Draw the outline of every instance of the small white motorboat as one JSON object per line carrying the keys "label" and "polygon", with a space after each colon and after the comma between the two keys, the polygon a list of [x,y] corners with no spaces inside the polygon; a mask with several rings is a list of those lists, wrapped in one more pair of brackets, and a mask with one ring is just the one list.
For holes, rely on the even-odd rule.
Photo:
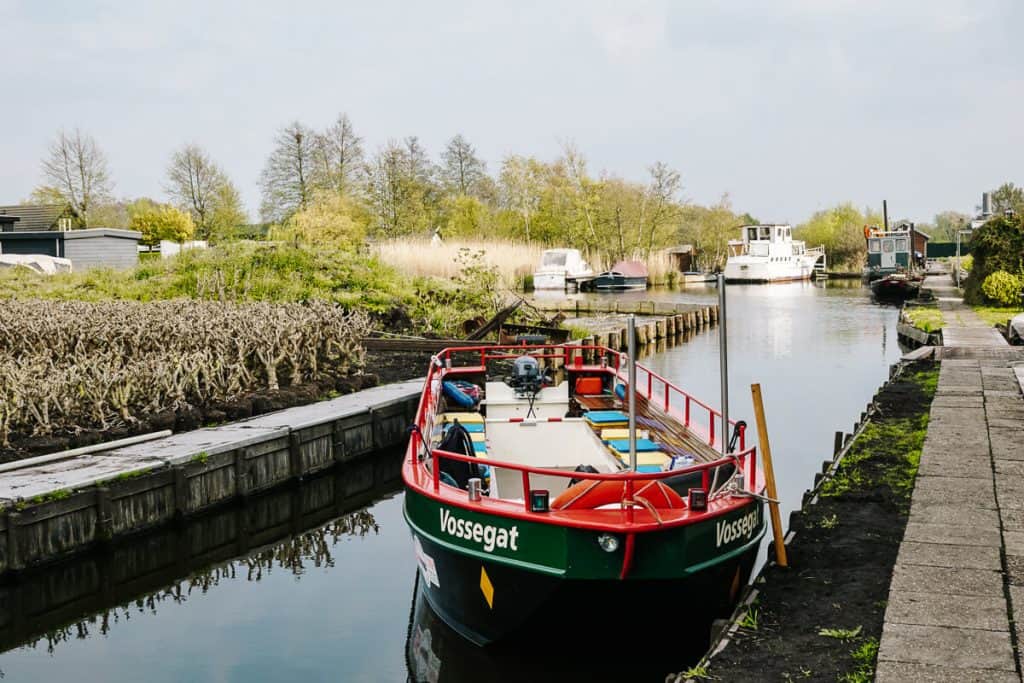
{"label": "small white motorboat", "polygon": [[570,286],[578,285],[580,281],[591,280],[594,276],[594,272],[583,258],[581,252],[577,249],[550,249],[543,252],[540,265],[534,274],[533,286],[535,290],[564,290]]}

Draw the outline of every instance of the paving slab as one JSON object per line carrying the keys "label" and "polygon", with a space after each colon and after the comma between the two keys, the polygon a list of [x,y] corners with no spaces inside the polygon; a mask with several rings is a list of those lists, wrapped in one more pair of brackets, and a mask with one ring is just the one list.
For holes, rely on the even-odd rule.
{"label": "paving slab", "polygon": [[887,661],[926,664],[951,669],[990,669],[1016,673],[1009,631],[986,630],[891,623],[887,621],[884,627],[878,658],[879,662]]}
{"label": "paving slab", "polygon": [[932,524],[939,520],[956,518],[961,524],[968,526],[998,528],[1000,521],[1000,512],[994,509],[978,508],[966,508],[954,503],[922,503],[911,507],[908,521]]}
{"label": "paving slab", "polygon": [[988,669],[968,669],[902,662],[882,661],[877,664],[875,679],[876,683],[1020,683],[1018,676],[1013,672]]}
{"label": "paving slab", "polygon": [[1001,572],[988,569],[972,569],[941,567],[933,567],[898,563],[894,569],[890,590],[911,593],[927,592],[961,596],[981,596],[1003,598],[1003,577]]}
{"label": "paving slab", "polygon": [[904,541],[910,541],[948,545],[959,545],[1000,548],[1002,544],[1001,536],[998,528],[980,529],[972,525],[961,526],[948,523],[933,523],[929,524],[910,521],[907,525],[904,536]]}
{"label": "paving slab", "polygon": [[989,430],[992,457],[996,459],[1017,460],[1024,460],[1024,433],[1018,428],[1008,428],[991,426]]}
{"label": "paving slab", "polygon": [[1024,461],[1018,460],[1013,460],[995,459],[995,468],[997,475],[1006,475],[1016,477],[1024,477]]}
{"label": "paving slab", "polygon": [[923,459],[918,471],[918,476],[940,476],[944,477],[978,479],[983,480],[990,484],[992,475],[991,464],[986,454],[985,458],[964,456],[942,458],[933,458],[926,461]]}
{"label": "paving slab", "polygon": [[972,395],[943,395],[941,396],[936,396],[933,402],[933,406],[940,408],[959,407],[984,407],[984,397]]}
{"label": "paving slab", "polygon": [[1004,531],[1024,531],[1024,507],[1012,508],[1002,507],[1000,511],[1001,520]]}
{"label": "paving slab", "polygon": [[891,590],[886,611],[886,621],[896,623],[1003,631],[1008,630],[1007,608],[1005,596],[1000,589],[997,595],[953,595],[939,591],[918,592],[903,590]]}
{"label": "paving slab", "polygon": [[984,547],[954,544],[940,544],[920,542],[904,538],[899,549],[897,564],[909,564],[931,566],[974,569],[1001,570],[1002,566],[999,547]]}
{"label": "paving slab", "polygon": [[1011,555],[1024,556],[1024,531],[1003,530],[1003,534],[1004,550],[1007,555]]}
{"label": "paving slab", "polygon": [[991,479],[987,480],[969,479],[952,477],[922,476],[917,479],[912,497],[912,504],[923,503],[956,503],[964,507],[979,507],[996,509],[995,496]]}

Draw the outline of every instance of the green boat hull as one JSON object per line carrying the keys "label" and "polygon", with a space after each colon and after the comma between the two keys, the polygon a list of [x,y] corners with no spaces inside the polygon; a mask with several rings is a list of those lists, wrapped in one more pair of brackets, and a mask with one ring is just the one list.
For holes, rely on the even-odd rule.
{"label": "green boat hull", "polygon": [[661,623],[665,616],[679,616],[679,628],[705,638],[713,620],[727,615],[749,577],[766,527],[761,503],[754,501],[722,516],[687,525],[637,534],[633,560],[625,579],[621,579],[625,542],[613,552],[602,550],[596,538],[604,532],[494,516],[443,504],[409,489],[405,497],[405,515],[412,531],[424,596],[438,616],[462,636],[481,646],[527,634],[533,637],[551,630],[552,636],[569,628],[577,635],[593,626],[602,631],[624,619]]}

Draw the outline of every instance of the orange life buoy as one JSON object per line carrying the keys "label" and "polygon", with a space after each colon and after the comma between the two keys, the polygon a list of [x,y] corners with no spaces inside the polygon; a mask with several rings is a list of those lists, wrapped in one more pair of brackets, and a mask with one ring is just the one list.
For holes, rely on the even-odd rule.
{"label": "orange life buoy", "polygon": [[[626,483],[612,480],[584,480],[570,487],[551,502],[551,508],[557,510],[580,509],[594,509],[604,505],[622,503],[626,496]],[[633,495],[634,500],[642,498],[655,509],[680,509],[686,506],[682,497],[667,485],[657,480],[648,482],[637,482]]]}
{"label": "orange life buoy", "polygon": [[864,235],[866,239],[871,237],[872,232],[870,227],[866,224],[864,227]]}

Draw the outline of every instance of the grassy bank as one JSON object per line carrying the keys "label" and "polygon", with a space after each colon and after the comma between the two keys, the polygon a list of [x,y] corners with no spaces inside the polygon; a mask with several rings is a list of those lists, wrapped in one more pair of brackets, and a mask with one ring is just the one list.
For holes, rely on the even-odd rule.
{"label": "grassy bank", "polygon": [[792,516],[789,530],[796,534],[788,548],[790,568],[783,569],[773,564],[763,571],[756,603],[749,608],[735,637],[719,655],[686,673],[696,679],[729,681],[752,680],[792,681],[807,680],[865,683],[872,682],[892,571],[904,530],[938,376],[937,366],[916,363],[881,391],[876,400],[877,411],[854,442],[833,477],[822,482],[817,503]]}
{"label": "grassy bank", "polygon": [[933,304],[926,304],[924,305],[918,305],[906,306],[903,311],[908,322],[915,327],[928,333],[935,332],[941,329],[945,324],[943,316],[940,310]]}
{"label": "grassy bank", "polygon": [[1024,313],[1024,309],[1013,307],[1002,307],[983,305],[971,305],[972,310],[988,324],[992,326],[998,325],[1005,325],[1008,320],[1021,313]]}

